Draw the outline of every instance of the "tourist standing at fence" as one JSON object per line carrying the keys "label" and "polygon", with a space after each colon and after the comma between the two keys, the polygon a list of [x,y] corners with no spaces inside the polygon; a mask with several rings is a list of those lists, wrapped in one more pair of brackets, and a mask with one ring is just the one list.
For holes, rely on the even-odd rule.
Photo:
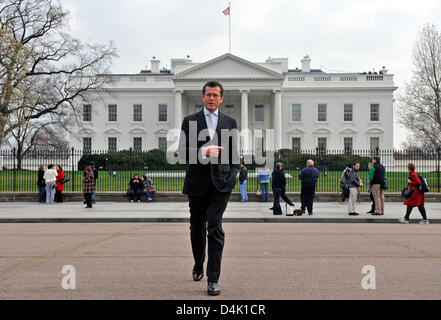
{"label": "tourist standing at fence", "polygon": [[415,164],[409,162],[408,167],[409,176],[408,181],[408,189],[413,193],[404,203],[407,207],[406,214],[404,218],[399,220],[399,222],[408,224],[409,222],[410,215],[414,207],[418,207],[418,209],[422,216],[423,220],[420,221],[419,224],[429,224],[427,217],[425,206],[425,197],[424,193],[419,190],[419,187],[422,183],[418,175],[415,171]]}
{"label": "tourist standing at fence", "polygon": [[44,181],[45,179],[46,187],[46,204],[50,204],[54,203],[55,191],[56,182],[58,173],[57,172],[54,165],[50,164],[45,172],[43,176]]}
{"label": "tourist standing at fence", "polygon": [[[95,162],[91,162],[90,165],[92,167],[92,171],[94,175],[95,191],[96,189],[96,183],[98,179],[99,175],[98,170],[96,168]],[[95,204],[96,202],[96,191],[92,193],[92,203]]]}
{"label": "tourist standing at fence", "polygon": [[39,192],[39,203],[45,203],[46,201],[46,184],[44,178],[44,174],[46,170],[46,166],[43,164],[39,166],[38,177],[37,184]]}
{"label": "tourist standing at fence", "polygon": [[384,215],[384,201],[385,179],[385,170],[384,166],[380,162],[380,158],[381,157],[377,156],[372,157],[373,168],[371,168],[369,176],[370,183],[372,184],[372,193],[375,200],[375,212],[371,215]]}
{"label": "tourist standing at fence", "polygon": [[59,164],[57,167],[56,165],[57,173],[58,173],[56,183],[55,202],[60,203],[64,202],[63,201],[63,196],[62,192],[64,191],[64,183],[65,174],[61,166]]}
{"label": "tourist standing at fence", "polygon": [[139,175],[137,174],[135,174],[134,178],[131,179],[129,183],[129,194],[130,200],[133,204],[134,200],[134,199],[136,195],[137,202],[141,202],[140,197],[142,193],[144,186],[142,181]]}
{"label": "tourist standing at fence", "polygon": [[355,216],[360,214],[355,211],[355,205],[357,198],[359,190],[358,189],[363,186],[362,181],[359,177],[358,174],[360,167],[360,163],[356,162],[352,165],[352,169],[346,174],[348,174],[347,179],[347,185],[349,189],[348,212],[350,216]]}
{"label": "tourist standing at fence", "polygon": [[239,176],[240,187],[241,199],[242,202],[247,202],[248,200],[247,191],[246,186],[247,188],[247,178],[248,174],[246,166],[243,163],[240,164],[241,170]]}
{"label": "tourist standing at fence", "polygon": [[152,201],[156,191],[153,180],[147,177],[147,175],[145,175],[141,178],[143,178],[143,191],[145,195],[149,201]]}
{"label": "tourist standing at fence", "polygon": [[272,188],[274,195],[274,201],[272,210],[274,215],[283,215],[282,210],[280,204],[280,196],[290,206],[294,207],[294,205],[291,201],[286,195],[286,187],[288,186],[283,168],[283,164],[279,162],[276,165],[275,169],[272,174]]}
{"label": "tourist standing at fence", "polygon": [[314,160],[308,160],[306,164],[307,166],[303,169],[299,175],[299,179],[301,180],[301,210],[303,215],[307,208],[309,215],[313,215],[313,205],[315,194],[317,180],[319,179],[319,170],[314,167]]}
{"label": "tourist standing at fence", "polygon": [[269,188],[271,172],[267,167],[266,162],[261,169],[260,167],[257,171],[258,177],[258,183],[260,184],[261,190],[261,202],[268,202],[269,200]]}
{"label": "tourist standing at fence", "polygon": [[83,187],[83,192],[85,200],[87,205],[86,208],[92,208],[92,195],[96,190],[95,181],[93,173],[93,170],[91,166],[87,166],[85,170],[85,177],[83,181],[84,186]]}
{"label": "tourist standing at fence", "polygon": [[[372,202],[371,210],[366,213],[371,214],[375,213],[375,200],[372,191],[372,186],[371,179],[369,179],[369,186],[368,190],[370,197],[370,199]],[[370,163],[369,161],[368,167],[369,173],[369,177],[373,176],[373,173],[372,173],[374,169],[372,161]]]}

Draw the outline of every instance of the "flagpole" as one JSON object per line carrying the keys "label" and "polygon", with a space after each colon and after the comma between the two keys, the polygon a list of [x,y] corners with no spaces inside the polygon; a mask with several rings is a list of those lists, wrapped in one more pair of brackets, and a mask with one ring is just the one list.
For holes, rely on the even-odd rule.
{"label": "flagpole", "polygon": [[229,52],[231,55],[231,2],[229,2],[229,12],[230,10],[229,15]]}

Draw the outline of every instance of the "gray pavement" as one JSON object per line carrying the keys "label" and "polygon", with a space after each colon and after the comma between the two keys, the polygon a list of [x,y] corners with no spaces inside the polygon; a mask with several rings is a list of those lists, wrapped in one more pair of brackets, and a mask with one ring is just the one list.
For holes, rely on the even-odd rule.
{"label": "gray pavement", "polygon": [[[66,203],[49,205],[36,203],[16,202],[0,203],[0,223],[37,222],[160,222],[187,222],[189,218],[189,207],[187,202],[161,202],[139,203],[104,202],[98,203],[91,209],[85,209],[83,203]],[[406,208],[403,204],[390,202],[385,204],[385,216],[374,216],[364,213],[370,210],[370,203],[358,203],[356,209],[360,216],[350,217],[347,212],[347,206],[330,202],[320,202],[315,204],[313,216],[290,217],[282,216],[274,216],[269,209],[273,203],[247,202],[249,203],[230,202],[224,216],[224,222],[266,222],[335,223],[396,223],[397,219],[404,216]],[[441,203],[437,202],[426,203],[427,214],[431,223],[441,223]],[[415,207],[410,219],[417,223],[422,217]],[[283,202],[282,207],[285,212],[285,206]],[[300,204],[295,203],[298,209]]]}
{"label": "gray pavement", "polygon": [[[192,282],[191,271],[193,264],[189,236],[188,223],[127,223],[115,224],[0,224],[0,299],[168,299],[211,300],[234,299],[242,300],[257,299],[416,299],[441,299],[441,293],[441,225],[358,224],[293,224],[285,223],[251,224],[225,223],[226,242],[223,256],[221,277],[219,282],[222,291],[221,296],[213,298],[206,295],[206,277],[199,283]],[[62,285],[63,275],[62,270],[65,265],[74,266],[76,290],[63,290]],[[366,290],[362,288],[363,266],[375,267],[375,290]]]}

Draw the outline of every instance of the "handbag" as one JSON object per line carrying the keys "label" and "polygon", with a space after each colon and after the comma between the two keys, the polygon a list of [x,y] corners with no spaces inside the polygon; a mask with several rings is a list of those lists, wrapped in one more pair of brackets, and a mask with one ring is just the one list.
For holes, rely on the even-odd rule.
{"label": "handbag", "polygon": [[286,205],[286,216],[294,216],[294,208],[291,206],[287,204]]}
{"label": "handbag", "polygon": [[66,174],[64,178],[60,180],[61,184],[64,184],[70,181],[69,175],[68,177]]}
{"label": "handbag", "polygon": [[402,198],[403,196],[406,200],[410,198],[412,195],[414,191],[415,190],[409,190],[407,186],[406,189],[405,187],[402,191]]}
{"label": "handbag", "polygon": [[381,189],[384,190],[388,190],[388,185],[387,180],[385,177],[382,181],[381,185],[380,186]]}

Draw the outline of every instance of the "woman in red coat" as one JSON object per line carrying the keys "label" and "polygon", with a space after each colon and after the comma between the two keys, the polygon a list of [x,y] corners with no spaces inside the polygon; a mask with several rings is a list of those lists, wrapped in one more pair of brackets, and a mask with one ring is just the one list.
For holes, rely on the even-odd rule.
{"label": "woman in red coat", "polygon": [[420,222],[420,224],[429,224],[429,220],[427,220],[426,211],[424,206],[425,202],[425,194],[419,191],[419,187],[421,183],[417,173],[415,171],[415,166],[413,163],[409,163],[408,166],[409,177],[408,181],[409,185],[408,189],[413,191],[411,197],[407,199],[404,203],[407,207],[406,215],[404,219],[400,219],[399,222],[404,223],[409,223],[409,218],[412,211],[414,207],[418,207],[419,210],[423,218]]}
{"label": "woman in red coat", "polygon": [[63,202],[63,197],[62,193],[64,190],[64,185],[61,181],[65,178],[65,174],[61,166],[59,164],[57,167],[57,172],[58,174],[56,182],[56,186],[55,201],[56,202],[60,203]]}

